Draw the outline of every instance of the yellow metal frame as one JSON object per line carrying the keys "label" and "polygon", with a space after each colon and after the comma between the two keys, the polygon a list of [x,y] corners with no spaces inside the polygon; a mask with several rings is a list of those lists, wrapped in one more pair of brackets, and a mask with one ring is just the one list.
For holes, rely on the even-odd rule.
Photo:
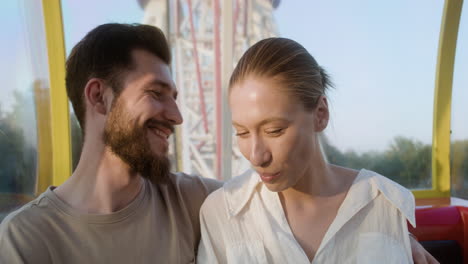
{"label": "yellow metal frame", "polygon": [[41,179],[41,181],[55,185],[59,185],[65,181],[71,174],[71,153],[70,126],[68,102],[65,85],[65,53],[63,27],[60,0],[42,0],[43,14],[44,19],[47,43],[49,70],[50,81],[51,117],[52,164],[52,174],[48,180]]}
{"label": "yellow metal frame", "polygon": [[37,147],[38,155],[37,159],[38,165],[37,169],[38,177],[35,194],[39,194],[45,191],[52,183],[52,148],[51,135],[50,104],[50,91],[48,86],[44,83],[42,81],[36,80],[34,84],[34,92],[37,127],[38,142]]}
{"label": "yellow metal frame", "polygon": [[459,24],[463,2],[463,0],[446,0],[443,13],[439,43],[435,86],[434,103],[433,126],[432,155],[432,189],[428,190],[414,190],[413,192],[416,198],[423,198],[446,197],[450,197],[450,131],[452,88],[453,77],[456,48]]}

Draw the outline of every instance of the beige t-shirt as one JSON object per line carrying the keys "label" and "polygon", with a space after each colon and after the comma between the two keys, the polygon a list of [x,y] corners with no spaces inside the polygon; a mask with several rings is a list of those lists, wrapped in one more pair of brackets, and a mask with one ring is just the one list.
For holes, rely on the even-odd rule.
{"label": "beige t-shirt", "polygon": [[146,181],[142,190],[134,200],[125,208],[115,213],[102,215],[88,215],[79,213],[58,198],[51,187],[36,199],[6,217],[0,226],[0,263],[148,263],[195,263],[196,251],[200,237],[199,220],[199,208],[209,193],[221,186],[221,183],[214,180],[191,176],[179,173],[172,175],[170,183],[163,185],[154,185]]}

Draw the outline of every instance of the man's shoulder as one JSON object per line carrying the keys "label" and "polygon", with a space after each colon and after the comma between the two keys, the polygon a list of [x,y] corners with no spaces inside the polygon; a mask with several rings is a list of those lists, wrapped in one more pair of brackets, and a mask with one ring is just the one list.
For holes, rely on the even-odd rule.
{"label": "man's shoulder", "polygon": [[189,225],[183,228],[184,232],[193,232],[194,242],[194,246],[195,248],[200,236],[200,230],[199,217],[200,207],[210,193],[222,186],[221,182],[216,180],[204,178],[198,176],[194,176],[183,173],[172,173],[167,183],[156,185],[154,189],[157,193],[157,197],[162,197],[162,201],[168,205],[167,207],[176,212],[180,217],[176,220],[180,223],[184,223],[180,226]]}
{"label": "man's shoulder", "polygon": [[222,182],[215,180],[187,174],[178,172],[180,173],[174,173],[170,176],[170,180],[169,182],[158,187],[162,195],[167,197],[166,201],[170,201],[174,203],[179,203],[180,208],[184,208],[190,212],[190,215],[193,221],[198,221],[198,216],[201,205],[209,194],[222,186]]}
{"label": "man's shoulder", "polygon": [[7,215],[0,225],[0,263],[34,262],[43,263],[49,262],[49,254],[45,243],[44,243],[47,233],[46,229],[47,223],[51,221],[50,217],[53,211],[49,209],[49,205],[44,196],[40,195],[39,197]]}
{"label": "man's shoulder", "polygon": [[214,179],[202,177],[195,175],[190,175],[182,172],[172,173],[171,180],[176,187],[185,193],[198,193],[202,192],[206,196],[223,186],[223,182]]}
{"label": "man's shoulder", "polygon": [[28,228],[36,229],[34,226],[38,223],[44,220],[51,213],[53,209],[51,208],[50,201],[48,201],[45,194],[43,193],[35,199],[26,204],[7,215],[1,223],[0,228],[0,237],[7,230],[18,228],[25,230],[30,229]]}
{"label": "man's shoulder", "polygon": [[[20,250],[26,255],[32,252],[44,250],[44,244],[43,242],[47,224],[52,213],[49,202],[45,200],[46,198],[44,194],[41,194],[40,196],[7,215],[0,225],[0,255],[4,255],[7,260],[17,259]],[[4,260],[2,257],[0,260]]]}
{"label": "man's shoulder", "polygon": [[36,217],[35,218],[36,213],[30,202],[22,207],[12,212],[5,217],[1,223],[0,228],[0,240],[10,239],[13,236],[21,235],[23,233],[22,230],[26,230],[33,226],[31,221],[35,221]]}

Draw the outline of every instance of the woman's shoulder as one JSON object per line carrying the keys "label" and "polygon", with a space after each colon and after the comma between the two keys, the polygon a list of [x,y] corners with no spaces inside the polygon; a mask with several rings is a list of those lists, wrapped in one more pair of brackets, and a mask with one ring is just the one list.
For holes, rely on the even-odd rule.
{"label": "woman's shoulder", "polygon": [[364,169],[362,169],[359,174],[355,182],[355,184],[361,180],[368,181],[372,188],[372,190],[378,194],[382,194],[382,198],[386,199],[391,205],[399,210],[407,219],[415,227],[415,200],[413,195],[411,191],[406,188],[398,183],[376,172]]}
{"label": "woman's shoulder", "polygon": [[222,189],[222,188],[216,190],[209,195],[208,196],[203,203],[200,209],[200,215],[205,216],[213,214],[220,214],[226,210],[225,208],[226,208],[224,201],[224,193]]}
{"label": "woman's shoulder", "polygon": [[359,173],[358,177],[361,177],[370,181],[377,187],[379,191],[380,191],[389,198],[396,199],[394,198],[406,199],[413,198],[412,192],[405,187],[385,176],[373,171],[365,169],[361,169]]}

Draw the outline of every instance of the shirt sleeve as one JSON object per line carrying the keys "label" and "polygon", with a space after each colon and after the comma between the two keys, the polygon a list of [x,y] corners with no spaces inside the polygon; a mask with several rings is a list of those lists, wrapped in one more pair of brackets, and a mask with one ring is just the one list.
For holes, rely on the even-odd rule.
{"label": "shirt sleeve", "polygon": [[201,238],[198,249],[197,263],[227,263],[226,256],[226,246],[223,237],[221,233],[220,224],[218,220],[217,215],[213,213],[214,206],[209,205],[214,201],[209,197],[205,202],[200,211],[200,218]]}

